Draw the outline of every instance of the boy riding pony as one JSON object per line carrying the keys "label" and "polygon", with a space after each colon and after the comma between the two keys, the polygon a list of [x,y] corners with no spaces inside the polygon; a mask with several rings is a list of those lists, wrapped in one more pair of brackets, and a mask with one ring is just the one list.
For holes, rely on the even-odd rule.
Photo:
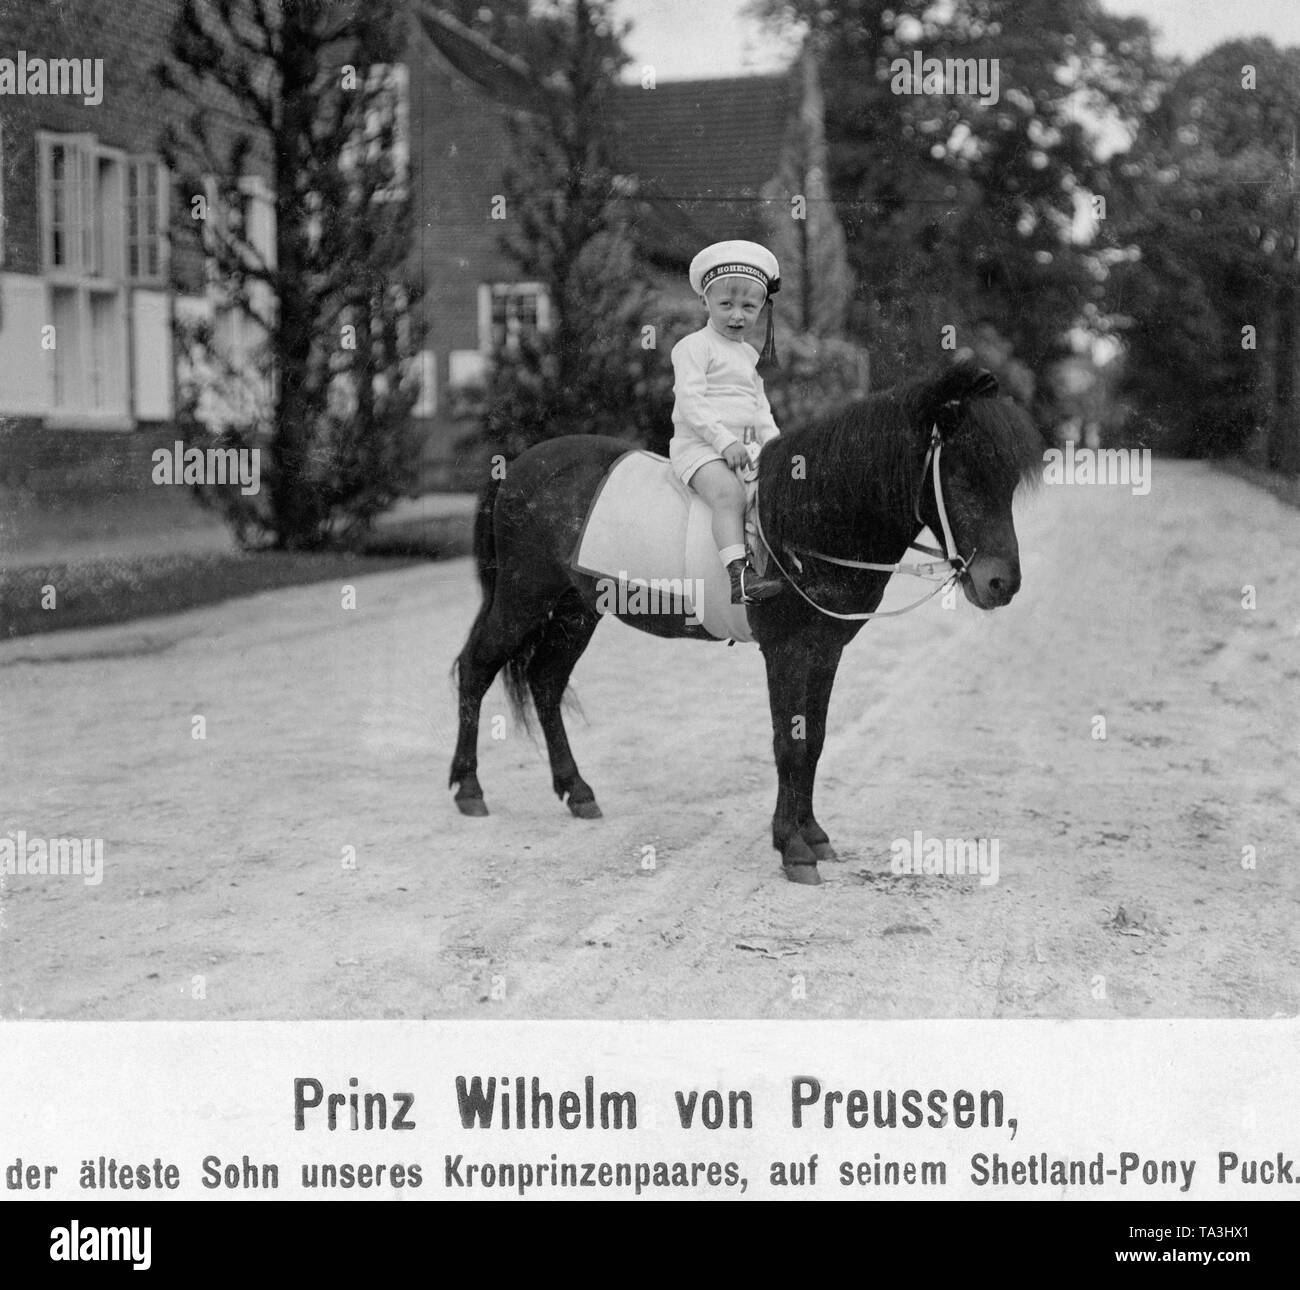
{"label": "boy riding pony", "polygon": [[717,242],[698,253],[689,267],[689,281],[707,309],[707,324],[678,342],[671,354],[675,378],[674,433],[669,446],[670,461],[682,482],[702,496],[711,509],[713,537],[731,580],[731,603],[744,605],[779,594],[783,586],[781,579],[760,576],[748,561],[744,537],[745,489],[735,472],[754,462],[762,445],[779,434],[758,371],[760,356],[748,339],[766,302],[767,332],[762,362],[775,361],[771,299],[779,288],[779,262],[765,247],[745,240]]}

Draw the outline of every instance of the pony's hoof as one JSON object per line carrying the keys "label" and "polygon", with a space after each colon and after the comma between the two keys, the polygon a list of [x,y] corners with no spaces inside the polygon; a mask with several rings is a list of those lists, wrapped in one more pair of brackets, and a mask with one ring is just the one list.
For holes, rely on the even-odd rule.
{"label": "pony's hoof", "polygon": [[816,858],[811,847],[797,834],[788,839],[781,848],[784,873],[788,880],[799,885],[821,885],[823,880],[818,870]]}
{"label": "pony's hoof", "polygon": [[474,817],[486,817],[489,813],[482,797],[464,797],[455,799],[457,807],[462,815]]}
{"label": "pony's hoof", "polygon": [[567,803],[570,811],[576,818],[585,819],[598,819],[603,818],[603,813],[594,799],[583,802],[575,802],[571,800]]}
{"label": "pony's hoof", "polygon": [[807,844],[811,851],[816,861],[837,861],[841,859],[829,841]]}

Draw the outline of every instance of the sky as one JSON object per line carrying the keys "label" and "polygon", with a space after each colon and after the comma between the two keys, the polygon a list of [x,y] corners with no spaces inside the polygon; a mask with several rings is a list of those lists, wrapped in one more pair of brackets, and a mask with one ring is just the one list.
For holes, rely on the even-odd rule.
{"label": "sky", "polygon": [[[635,62],[628,72],[638,74],[642,65],[653,65],[657,79],[669,80],[766,72],[780,68],[788,62],[788,51],[756,22],[740,18],[748,0],[614,0],[617,13],[635,24],[626,45]],[[1280,45],[1300,45],[1300,0],[1103,0],[1105,7],[1118,14],[1144,16],[1158,29],[1157,46],[1162,52],[1193,60],[1224,40],[1238,36],[1267,35]]]}

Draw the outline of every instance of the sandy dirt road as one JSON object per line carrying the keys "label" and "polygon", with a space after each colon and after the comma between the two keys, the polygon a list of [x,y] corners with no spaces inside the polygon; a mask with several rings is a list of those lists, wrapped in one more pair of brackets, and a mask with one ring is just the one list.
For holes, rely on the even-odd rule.
{"label": "sandy dirt road", "polygon": [[[575,821],[551,794],[543,751],[516,729],[492,739],[492,718],[506,711],[496,688],[485,703],[480,772],[492,817],[460,818],[444,785],[454,736],[449,670],[479,597],[468,560],[359,580],[352,610],[332,584],[295,588],[165,619],[0,644],[0,830],[105,839],[104,881],[9,874],[0,893],[0,1015],[11,1018],[828,1017],[1271,1017],[1300,1007],[1300,589],[1287,564],[1300,548],[1300,515],[1243,482],[1195,464],[1157,462],[1148,497],[1117,487],[1048,487],[1017,509],[1025,587],[1011,607],[986,615],[963,603],[868,626],[848,650],[833,697],[817,813],[844,857],[816,890],[787,884],[767,838],[775,787],[761,658],[756,648],[660,641],[614,623],[602,625],[574,677],[586,717],[569,721],[576,754],[607,818]],[[922,835],[999,841],[999,880],[891,874],[890,842]],[[1242,608],[1242,585],[1256,586],[1257,608]]]}

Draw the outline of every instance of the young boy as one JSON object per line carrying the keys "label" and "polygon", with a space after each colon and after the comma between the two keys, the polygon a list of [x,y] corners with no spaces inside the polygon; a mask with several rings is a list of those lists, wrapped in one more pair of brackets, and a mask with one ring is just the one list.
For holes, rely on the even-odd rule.
{"label": "young boy", "polygon": [[759,576],[747,559],[743,522],[745,489],[734,471],[750,465],[749,441],[761,445],[779,434],[757,372],[758,353],[748,340],[765,302],[768,306],[768,332],[763,357],[773,357],[771,297],[779,288],[778,260],[765,248],[750,241],[724,241],[703,249],[690,264],[689,281],[707,309],[707,325],[682,339],[671,351],[675,377],[674,434],[669,446],[670,459],[681,481],[699,493],[711,508],[713,536],[731,579],[731,603],[750,603],[768,598],[783,590],[780,579]]}

